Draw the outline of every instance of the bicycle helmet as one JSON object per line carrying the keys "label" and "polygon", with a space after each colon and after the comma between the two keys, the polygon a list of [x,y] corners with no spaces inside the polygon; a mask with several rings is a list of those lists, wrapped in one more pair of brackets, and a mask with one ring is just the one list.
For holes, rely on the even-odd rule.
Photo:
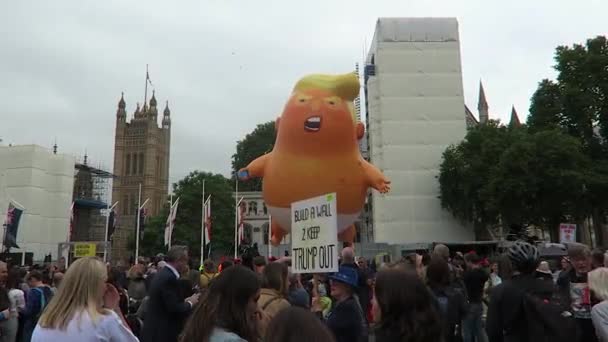
{"label": "bicycle helmet", "polygon": [[538,249],[534,246],[526,242],[521,241],[517,241],[509,248],[507,253],[512,264],[515,269],[521,272],[526,273],[530,273],[534,272],[539,263],[540,255]]}

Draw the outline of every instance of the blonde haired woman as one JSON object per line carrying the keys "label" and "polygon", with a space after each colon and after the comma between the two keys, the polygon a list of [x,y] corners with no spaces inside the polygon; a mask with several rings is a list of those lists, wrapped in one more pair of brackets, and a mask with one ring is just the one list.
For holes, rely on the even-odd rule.
{"label": "blonde haired woman", "polygon": [[107,277],[107,267],[97,258],[87,257],[75,261],[67,271],[57,293],[50,302],[39,320],[32,337],[32,342],[60,341],[64,342],[115,341],[135,342],[139,340],[132,334],[120,311],[118,291],[112,286],[106,283]]}
{"label": "blonde haired woman", "polygon": [[592,320],[599,340],[603,342],[608,342],[608,268],[600,267],[588,273],[588,280],[589,288],[595,298],[601,302],[593,307],[591,311]]}

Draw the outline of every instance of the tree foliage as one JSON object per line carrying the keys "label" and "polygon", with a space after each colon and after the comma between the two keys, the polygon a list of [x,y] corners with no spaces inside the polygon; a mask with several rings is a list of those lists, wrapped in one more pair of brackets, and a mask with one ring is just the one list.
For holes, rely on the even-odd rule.
{"label": "tree foliage", "polygon": [[442,206],[451,212],[458,219],[473,223],[478,236],[483,236],[486,226],[498,223],[498,210],[492,201],[492,193],[488,187],[502,154],[508,146],[513,131],[495,121],[490,121],[486,125],[482,125],[470,130],[464,140],[459,145],[451,146],[443,153],[443,161],[440,166],[439,180]]}
{"label": "tree foliage", "polygon": [[[276,137],[275,124],[274,120],[259,125],[250,133],[246,135],[244,139],[237,142],[236,148],[236,152],[232,157],[232,166],[233,174],[240,169],[246,167],[250,162],[266,153],[272,151]],[[262,191],[262,179],[252,179],[245,182],[239,182],[239,191]]]}
{"label": "tree foliage", "polygon": [[[202,212],[203,180],[205,189],[205,197],[211,196],[212,241],[210,247],[214,254],[231,254],[233,250],[235,204],[230,180],[221,175],[198,171],[194,171],[174,185],[174,200],[179,198],[179,204],[172,239],[172,245],[185,245],[189,247],[191,256],[200,256]],[[167,250],[164,244],[164,231],[169,209],[168,202],[158,217],[149,218],[143,239],[140,245],[140,255],[154,255]]]}
{"label": "tree foliage", "polygon": [[543,80],[531,100],[530,114],[528,120],[532,129],[538,131],[557,128],[579,140],[584,152],[592,161],[586,176],[587,194],[585,200],[590,203],[597,241],[605,243],[604,234],[605,215],[608,207],[608,196],[605,195],[608,188],[607,176],[608,166],[608,100],[608,40],[602,35],[589,40],[584,44],[575,44],[571,46],[559,46],[556,50],[555,58],[558,75],[556,81]]}
{"label": "tree foliage", "polygon": [[564,219],[580,218],[589,210],[585,198],[585,183],[590,162],[578,140],[558,130],[551,130],[536,132],[529,130],[525,127],[509,128],[496,122],[491,122],[471,130],[460,144],[449,147],[444,153],[439,176],[441,200],[442,206],[451,212],[457,218],[474,224],[478,237],[485,237],[483,233],[487,228],[499,223],[506,227],[534,225],[547,228],[555,240],[558,224]]}

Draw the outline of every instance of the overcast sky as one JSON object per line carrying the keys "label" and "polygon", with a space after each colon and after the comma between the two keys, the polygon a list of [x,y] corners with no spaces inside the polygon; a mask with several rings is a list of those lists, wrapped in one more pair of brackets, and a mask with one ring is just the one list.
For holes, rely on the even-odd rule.
{"label": "overcast sky", "polygon": [[145,65],[149,64],[159,106],[169,100],[173,123],[172,133],[171,182],[198,168],[228,174],[235,143],[259,123],[274,119],[279,113],[295,80],[304,74],[315,72],[340,73],[353,70],[355,62],[361,61],[373,34],[377,17],[401,17],[451,16],[459,19],[465,102],[476,112],[478,81],[483,79],[492,117],[507,120],[513,103],[523,120],[527,115],[530,97],[541,79],[556,76],[552,68],[554,49],[557,45],[579,42],[607,31],[608,0],[533,0],[502,1],[484,0],[385,0],[309,0],[303,1],[221,0],[141,1],[110,0],[98,1],[23,1],[5,1],[0,15],[0,136],[5,143],[24,144],[33,143],[51,147],[56,138],[61,152],[82,156],[86,149],[91,160],[108,168],[112,165],[116,105],[123,90],[130,115],[144,96]]}

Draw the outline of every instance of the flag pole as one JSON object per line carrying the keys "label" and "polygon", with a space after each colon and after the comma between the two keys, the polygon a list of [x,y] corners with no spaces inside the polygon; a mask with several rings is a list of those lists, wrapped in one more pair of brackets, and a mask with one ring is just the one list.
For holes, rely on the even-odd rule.
{"label": "flag pole", "polygon": [[107,262],[107,246],[109,227],[110,207],[111,195],[111,191],[110,182],[108,182],[108,197],[106,201],[107,202],[106,209],[107,210],[106,215],[105,233],[104,238],[105,236],[104,243],[104,252],[103,257],[104,263]]}
{"label": "flag pole", "polygon": [[272,255],[271,236],[272,229],[271,231],[272,223],[272,219],[271,215],[269,215],[268,224],[268,238],[267,242],[268,246],[268,251],[267,258],[270,258]]}
{"label": "flag pole", "polygon": [[[118,201],[111,205],[113,206],[107,208],[106,225],[105,230],[104,251],[104,262],[107,262],[107,246],[109,239],[109,220],[111,211],[115,208],[118,203]],[[113,219],[116,220],[116,219],[117,218]],[[115,222],[112,223],[115,224]]]}
{"label": "flag pole", "polygon": [[147,90],[149,77],[148,68],[148,64],[146,64],[146,73],[145,88],[144,105],[143,103],[144,108],[146,106],[147,96]]}
{"label": "flag pole", "polygon": [[170,205],[170,209],[169,214],[170,218],[169,229],[169,234],[168,249],[172,248],[171,247],[172,238],[173,224],[172,216],[173,207],[174,203],[172,197],[173,199],[173,194],[170,194],[170,202],[169,200]]}
{"label": "flag pole", "polygon": [[141,182],[139,185],[138,201],[138,205],[136,215],[137,215],[136,228],[136,244],[135,257],[134,264],[138,264],[139,250],[140,229],[140,220],[141,214],[140,216],[141,204]]}
{"label": "flag pole", "polygon": [[202,210],[201,221],[202,219],[201,226],[201,250],[200,265],[202,266],[204,261],[205,241],[205,231],[206,227],[205,225],[206,213],[205,192],[205,181],[203,178],[202,191]]}
{"label": "flag pole", "polygon": [[239,225],[238,218],[238,213],[239,207],[238,209],[239,204],[238,197],[238,176],[239,175],[235,174],[235,221],[234,242],[234,257],[236,260],[238,253],[238,223]]}

